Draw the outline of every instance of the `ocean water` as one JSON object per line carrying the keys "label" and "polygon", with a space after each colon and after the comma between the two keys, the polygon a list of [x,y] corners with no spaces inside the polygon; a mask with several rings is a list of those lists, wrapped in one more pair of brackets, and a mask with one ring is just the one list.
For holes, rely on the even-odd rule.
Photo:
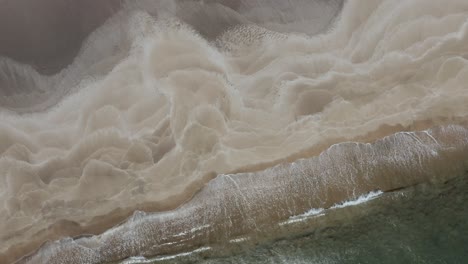
{"label": "ocean water", "polygon": [[[377,200],[368,202],[356,208],[348,208],[347,212],[335,212],[348,216],[342,218],[338,225],[332,227],[318,229],[304,236],[281,240],[251,249],[246,249],[234,256],[209,260],[201,258],[195,259],[201,263],[465,263],[468,258],[466,247],[468,243],[468,211],[466,205],[468,201],[468,183],[466,175],[441,184],[425,184],[386,194]],[[180,258],[176,262],[183,263],[184,259]]]}
{"label": "ocean water", "polygon": [[465,263],[468,258],[466,247],[468,240],[468,211],[466,207],[468,200],[468,179],[466,174],[443,183],[426,183],[379,195],[373,199],[360,199],[360,203],[355,203],[343,208],[314,216],[328,218],[325,221],[334,223],[293,237],[287,237],[259,245],[239,247],[229,255],[213,257],[216,253],[209,254],[202,248],[183,254],[144,259],[132,258],[119,263],[268,263]]}
{"label": "ocean water", "polygon": [[[20,62],[11,57],[0,56],[0,263],[95,263],[165,261],[186,261],[269,262],[298,262],[337,263],[395,260],[400,257],[412,262],[443,261],[450,254],[456,262],[463,258],[461,247],[465,244],[463,194],[464,175],[468,166],[468,89],[468,2],[464,0],[437,1],[433,0],[314,0],[201,1],[177,0],[151,1],[122,1],[116,10],[85,39],[70,65],[46,75],[37,64]],[[455,181],[461,198],[441,187]],[[452,246],[435,249],[431,241],[438,239]],[[452,211],[440,206],[444,201],[455,206]],[[434,205],[426,220],[421,216]],[[394,219],[395,228],[386,221]],[[353,241],[361,233],[367,236]]]}

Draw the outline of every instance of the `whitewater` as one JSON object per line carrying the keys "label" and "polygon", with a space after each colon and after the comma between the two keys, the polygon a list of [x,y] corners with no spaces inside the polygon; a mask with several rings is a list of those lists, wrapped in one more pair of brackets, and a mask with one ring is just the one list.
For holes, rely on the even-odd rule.
{"label": "whitewater", "polygon": [[315,208],[332,209],[370,193],[396,190],[428,181],[443,181],[463,173],[467,169],[468,141],[468,2],[464,0],[431,1],[413,0],[282,1],[278,0],[240,1],[126,1],[118,11],[90,35],[71,64],[53,75],[42,75],[31,66],[0,57],[0,214],[0,263],[104,263],[134,257],[180,254],[251,236],[248,240],[260,241],[288,233],[280,223]]}

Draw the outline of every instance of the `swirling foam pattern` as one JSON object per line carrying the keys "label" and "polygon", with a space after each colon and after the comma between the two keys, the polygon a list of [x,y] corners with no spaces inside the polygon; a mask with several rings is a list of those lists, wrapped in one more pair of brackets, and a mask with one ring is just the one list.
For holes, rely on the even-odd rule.
{"label": "swirling foam pattern", "polygon": [[[274,231],[273,223],[314,208],[323,208],[373,190],[391,190],[461,172],[465,167],[468,133],[464,126],[468,109],[468,2],[464,0],[433,1],[421,0],[393,1],[361,0],[335,1],[294,1],[292,6],[272,1],[240,1],[234,6],[212,1],[131,1],[90,36],[72,65],[53,76],[41,76],[31,68],[6,59],[0,62],[3,83],[8,87],[0,99],[0,201],[1,259],[12,261],[35,249],[46,240],[102,232],[137,210],[153,211],[176,210],[152,214],[137,214],[125,224],[92,238],[67,239],[45,245],[23,263],[97,263],[117,260],[131,256],[168,254],[250,233],[260,235]],[[398,133],[370,144],[366,143],[402,130],[421,130],[436,126],[433,130],[414,133]],[[349,141],[365,142],[335,144]],[[193,199],[178,207],[197,193]]]}

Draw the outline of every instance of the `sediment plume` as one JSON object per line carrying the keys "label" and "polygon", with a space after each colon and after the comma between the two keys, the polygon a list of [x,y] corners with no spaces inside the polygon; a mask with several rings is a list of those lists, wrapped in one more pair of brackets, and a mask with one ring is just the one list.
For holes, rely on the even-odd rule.
{"label": "sediment plume", "polygon": [[84,39],[108,18],[118,11],[121,1],[107,0],[96,1],[92,0],[73,1],[43,0],[39,1],[31,0],[1,0],[0,5],[0,33],[1,37],[0,48],[0,55],[31,65],[38,71],[44,74],[54,74],[64,67],[71,63],[77,54]]}
{"label": "sediment plume", "polygon": [[[147,256],[172,253],[248,234],[261,237],[276,230],[277,223],[313,208],[325,208],[371,191],[387,191],[431,180],[444,180],[463,171],[466,167],[468,96],[466,85],[468,81],[468,2],[461,0],[437,1],[409,0],[287,1],[274,0],[242,1],[181,1],[123,1],[107,21],[87,38],[73,62],[55,74],[44,75],[32,67],[8,58],[0,58],[0,201],[0,262],[11,263],[34,251],[47,241],[37,252],[22,259],[20,263],[51,263],[55,261],[100,263],[140,255]],[[136,213],[130,220],[114,228],[138,210],[148,213]],[[88,236],[76,239],[66,237]]]}
{"label": "sediment plume", "polygon": [[464,174],[468,167],[468,129],[460,126],[448,126],[420,132],[402,132],[381,139],[372,144],[348,142],[334,145],[317,157],[298,160],[294,163],[278,165],[261,172],[219,175],[211,181],[190,201],[176,210],[158,213],[137,212],[123,224],[100,235],[75,239],[66,239],[55,242],[48,243],[33,256],[25,259],[19,263],[103,263],[120,260],[133,256],[146,256],[169,255],[193,250],[205,246],[213,246],[228,250],[229,242],[239,238],[248,237],[250,242],[292,233],[294,227],[286,228],[278,224],[314,208],[338,208],[346,206],[338,203],[351,199],[355,199],[366,194],[377,195],[381,192],[391,191],[430,181],[443,182]]}

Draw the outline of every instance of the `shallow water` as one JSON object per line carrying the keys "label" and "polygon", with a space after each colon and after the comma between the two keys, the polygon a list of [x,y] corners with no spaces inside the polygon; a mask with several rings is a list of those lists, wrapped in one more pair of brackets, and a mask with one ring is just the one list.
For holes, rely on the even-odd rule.
{"label": "shallow water", "polygon": [[383,194],[372,200],[324,214],[316,217],[328,218],[327,222],[334,222],[330,226],[322,227],[297,237],[286,238],[263,245],[256,246],[250,245],[239,246],[232,256],[220,257],[213,257],[218,254],[202,248],[191,254],[160,257],[143,261],[135,259],[123,261],[119,263],[245,263],[398,263],[465,263],[468,258],[466,247],[468,243],[468,210],[466,205],[468,201],[468,175],[464,175],[444,183],[422,184],[401,190]]}
{"label": "shallow water", "polygon": [[[280,241],[248,251],[242,255],[221,259],[201,261],[200,263],[350,263],[465,263],[468,258],[468,252],[466,248],[468,244],[468,210],[466,205],[468,201],[468,179],[466,175],[442,185],[423,185],[392,193],[374,201],[364,204],[353,210],[360,211],[358,219],[346,220],[339,226],[318,230],[307,236],[300,238]],[[350,215],[356,214],[350,208]]]}

